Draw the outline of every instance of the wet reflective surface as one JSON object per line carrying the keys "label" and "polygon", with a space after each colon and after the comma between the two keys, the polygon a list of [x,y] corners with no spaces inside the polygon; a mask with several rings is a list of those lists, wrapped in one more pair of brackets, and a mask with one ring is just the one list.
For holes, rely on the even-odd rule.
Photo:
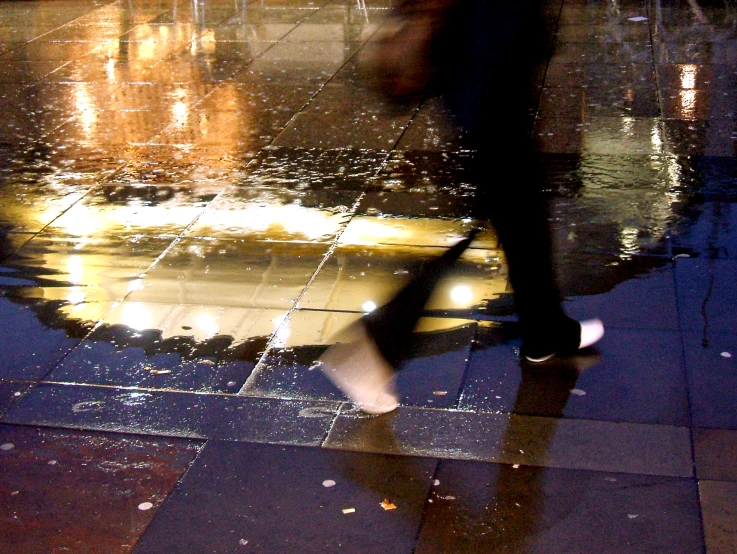
{"label": "wet reflective surface", "polygon": [[[529,125],[542,159],[564,305],[573,318],[602,317],[608,332],[596,350],[538,371],[519,364],[519,338],[505,257],[492,228],[483,231],[436,290],[401,359],[399,411],[377,418],[364,417],[312,366],[338,330],[386,301],[426,264],[470,230],[475,186],[469,166],[476,153],[466,150],[439,97],[426,97],[391,106],[368,89],[360,56],[389,15],[390,1],[294,0],[176,2],[172,1],[29,0],[0,2],[0,390],[3,538],[0,551],[50,550],[108,540],[101,552],[158,551],[176,537],[178,549],[340,551],[349,543],[366,552],[561,552],[594,551],[730,552],[735,550],[737,330],[737,13],[733,2],[558,0],[544,3],[551,48],[533,78]],[[515,186],[506,160],[484,160],[499,186]],[[72,469],[58,476],[67,504],[38,487],[67,462]],[[130,475],[150,489],[154,511],[139,510]],[[194,466],[174,495],[171,488],[192,459]],[[181,521],[202,521],[209,531],[196,533]],[[503,141],[503,130],[489,129],[490,137]],[[104,518],[79,518],[93,509]],[[181,443],[152,435],[187,437]]]}

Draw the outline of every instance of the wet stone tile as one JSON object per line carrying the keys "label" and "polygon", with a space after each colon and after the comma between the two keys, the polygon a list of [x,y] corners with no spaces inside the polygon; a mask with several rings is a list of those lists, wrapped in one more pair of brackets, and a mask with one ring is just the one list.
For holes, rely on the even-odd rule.
{"label": "wet stone tile", "polygon": [[473,216],[474,197],[470,196],[461,196],[445,194],[431,194],[420,192],[385,192],[368,192],[361,199],[356,212],[360,216],[397,217],[412,219],[421,218],[444,219],[467,219]]}
{"label": "wet stone tile", "polygon": [[736,120],[737,110],[734,105],[737,101],[737,91],[717,91],[680,88],[678,89],[661,89],[661,96],[663,103],[663,114],[665,118],[690,121],[695,120],[724,119]]}
{"label": "wet stone tile", "polygon": [[65,302],[47,302],[42,300],[1,297],[0,302],[3,324],[0,328],[0,336],[4,346],[0,351],[0,379],[38,380],[48,373],[60,359],[76,346],[89,332],[109,308],[108,304],[69,304]]}
{"label": "wet stone tile", "polygon": [[635,0],[618,3],[616,7],[599,2],[592,3],[567,0],[560,11],[560,25],[614,25],[618,24],[629,25],[636,24],[646,27],[647,22],[630,22],[629,17],[647,17],[646,3],[639,0]]}
{"label": "wet stone tile", "polygon": [[261,308],[288,309],[292,307],[314,274],[328,250],[329,244],[257,242],[211,239],[186,239],[177,243],[144,278],[141,289],[133,292],[128,299],[134,301],[180,303]]}
{"label": "wet stone tile", "polygon": [[[158,552],[169,547],[181,551],[215,549],[219,552],[240,552],[245,548],[272,552],[284,550],[338,552],[351,543],[369,552],[407,553],[413,549],[422,515],[423,504],[431,484],[436,461],[432,459],[397,457],[297,448],[210,442],[185,479],[137,546],[137,553]],[[386,498],[397,507],[391,510],[381,509]],[[323,482],[334,481],[335,485],[327,488]],[[193,525],[182,526],[181,521],[190,521]],[[207,533],[198,532],[193,529],[207,529]],[[348,508],[356,512],[343,513]]]}
{"label": "wet stone tile", "polygon": [[[294,313],[277,334],[270,350],[240,392],[249,396],[326,400],[345,400],[344,396],[333,387],[316,366],[317,359],[334,340],[337,333],[358,319],[358,314],[299,311]],[[424,318],[419,321],[413,335],[408,338],[399,363],[396,385],[401,404],[435,407],[447,407],[455,405],[463,376],[475,324],[468,320],[437,318]]]}
{"label": "wet stone tile", "polygon": [[152,144],[129,150],[124,160],[125,165],[104,180],[104,184],[116,186],[128,184],[131,188],[120,187],[122,191],[128,190],[143,197],[146,190],[154,191],[159,189],[154,188],[148,189],[139,187],[143,185],[166,185],[177,191],[187,191],[192,195],[206,200],[219,193],[229,184],[246,174],[247,161],[239,152],[235,152],[230,148],[182,148],[174,146]]}
{"label": "wet stone tile", "polygon": [[64,361],[45,378],[50,381],[141,387],[156,389],[210,392],[236,392],[243,384],[264,351],[268,340],[284,317],[284,311],[232,309],[203,306],[133,303],[125,302],[116,307]]}
{"label": "wet stone tile", "polygon": [[615,117],[620,116],[643,117],[657,117],[661,114],[655,87],[642,87],[622,89],[614,88],[601,89],[601,88],[586,87],[579,89],[544,89],[539,109],[539,117],[544,117],[574,118],[580,121],[585,121],[592,117]]}
{"label": "wet stone tile", "polygon": [[321,114],[299,113],[274,141],[274,146],[331,149],[338,148],[350,148],[380,150],[391,150],[397,143],[409,123],[410,116],[395,116],[375,115],[368,117],[353,115],[334,114],[327,118]]}
{"label": "wet stone tile", "polygon": [[449,112],[444,106],[443,102],[437,99],[431,99],[424,103],[413,117],[411,122],[398,143],[396,148],[400,150],[433,151],[455,151],[463,148],[462,133],[452,123]]}
{"label": "wet stone tile", "polygon": [[20,247],[34,237],[35,235],[31,233],[17,233],[9,232],[4,229],[0,229],[0,262],[4,262],[9,257],[15,253]]}
{"label": "wet stone tile", "polygon": [[706,202],[700,205],[693,206],[691,210],[691,225],[673,237],[673,249],[678,254],[694,255],[707,258],[718,258],[737,259],[737,239],[737,211],[735,202]]}
{"label": "wet stone tile", "polygon": [[472,351],[459,407],[466,410],[607,421],[669,425],[687,427],[690,422],[689,400],[679,334],[673,332],[608,329],[605,336],[595,349],[534,367],[520,362],[515,349],[520,344],[512,324],[481,325]]}
{"label": "wet stone tile", "polygon": [[737,336],[733,333],[736,326],[732,325],[730,333],[722,333],[707,327],[702,333],[684,333],[684,343],[691,398],[691,405],[694,427],[737,429],[737,410],[733,398],[734,388],[737,384]]}
{"label": "wet stone tile", "polygon": [[737,514],[734,507],[737,503],[737,484],[714,481],[700,481],[699,488],[705,539],[706,551],[710,553],[728,553],[737,549]]}
{"label": "wet stone tile", "polygon": [[50,234],[41,234],[24,244],[20,250],[6,261],[3,268],[8,281],[3,288],[3,293],[8,296],[65,300],[73,303],[101,301],[119,301],[138,286],[141,274],[149,268],[170,244],[172,239],[136,236],[118,238],[112,237],[81,238]]}
{"label": "wet stone tile", "polygon": [[393,150],[389,156],[385,164],[375,178],[370,182],[369,190],[379,192],[417,192],[429,194],[445,194],[454,196],[473,197],[475,189],[472,167],[474,156],[472,152],[464,151],[443,152],[423,151],[409,151]]}
{"label": "wet stone tile", "polygon": [[3,417],[3,422],[50,426],[197,438],[217,438],[226,440],[320,446],[340,405],[336,402],[305,402],[250,398],[227,395],[200,394],[158,391],[135,391],[105,387],[40,384],[17,406]]}
{"label": "wet stone tile", "polygon": [[218,111],[201,111],[197,110],[174,122],[151,142],[155,144],[181,146],[181,147],[207,149],[211,148],[228,149],[235,153],[254,155],[263,148],[272,143],[292,117],[292,113],[273,111],[262,112],[248,121],[238,121],[236,112]]}
{"label": "wet stone tile", "polygon": [[84,42],[64,43],[56,43],[35,41],[20,46],[2,55],[4,60],[30,61],[72,61],[78,59],[91,52],[98,47],[96,44]]}
{"label": "wet stone tile", "polygon": [[201,193],[197,184],[191,186],[185,183],[178,185],[144,186],[98,186],[45,229],[50,232],[79,237],[95,237],[103,234],[125,236],[153,233],[159,236],[177,236],[199,216],[210,201],[216,196],[217,192],[206,185],[205,190]]}
{"label": "wet stone tile", "polygon": [[737,481],[737,431],[718,429],[697,429],[693,430],[694,451],[696,470],[696,474],[699,479],[708,479],[726,481]]}
{"label": "wet stone tile", "polygon": [[176,108],[170,111],[170,117],[162,116],[167,112],[151,111],[93,111],[81,114],[47,136],[48,140],[75,145],[121,145],[144,144],[150,141],[169,125],[178,121],[179,112]]}
{"label": "wet stone tile", "polygon": [[292,85],[272,84],[256,80],[252,82],[240,83],[226,82],[221,84],[198,105],[199,110],[207,114],[220,111],[231,112],[232,116],[238,117],[238,125],[242,125],[252,119],[260,117],[264,114],[272,112],[292,115],[301,109],[317,91],[317,86],[313,86],[296,84]]}
{"label": "wet stone tile", "polygon": [[187,236],[229,238],[238,238],[250,240],[328,242],[333,240],[349,221],[354,205],[359,197],[359,193],[350,191],[288,191],[253,187],[231,186],[218,197],[187,232]]}
{"label": "wet stone tile", "polygon": [[28,393],[34,385],[34,383],[26,381],[16,381],[0,379],[0,417],[20,402],[24,395]]}
{"label": "wet stone tile", "polygon": [[[570,316],[576,319],[584,319],[598,316],[604,319],[605,325],[629,328],[675,330],[679,328],[679,322],[672,265],[668,258],[638,257],[625,260],[596,255],[592,256],[576,256],[559,272],[562,290],[566,300],[563,307]],[[577,263],[587,266],[576,268]]]}
{"label": "wet stone tile", "polygon": [[624,22],[621,24],[613,23],[588,25],[588,24],[573,25],[561,25],[558,29],[556,35],[556,39],[558,43],[579,42],[589,43],[592,42],[612,43],[633,42],[644,42],[650,40],[650,30],[646,24],[634,24],[631,22]]}
{"label": "wet stone tile", "polygon": [[554,58],[548,66],[545,76],[545,86],[549,88],[588,87],[621,87],[625,88],[634,87],[654,87],[656,83],[656,75],[652,64],[646,63],[600,64],[581,62],[557,63]]}
{"label": "wet stone tile", "polygon": [[733,91],[737,89],[737,70],[734,66],[726,64],[710,64],[706,65],[669,63],[667,64],[658,64],[656,68],[660,86],[664,88],[681,89],[691,89],[709,91]]}
{"label": "wet stone tile", "polygon": [[611,43],[607,42],[597,43],[557,43],[550,63],[585,63],[618,64],[652,63],[653,57],[651,46],[648,40],[647,41],[629,42]]}
{"label": "wet stone tile", "polygon": [[3,425],[0,429],[1,441],[14,447],[0,451],[1,478],[0,483],[4,498],[2,531],[4,546],[18,552],[78,550],[101,553],[129,553],[181,476],[198,453],[201,444],[179,439],[161,439],[55,430]]}
{"label": "wet stone tile", "polygon": [[[9,231],[34,233],[40,231],[82,198],[93,188],[94,183],[80,178],[75,182],[64,178],[63,174],[55,174],[51,168],[40,166],[11,169],[0,177],[2,184],[0,188],[0,226]],[[28,155],[13,161],[13,165],[19,162],[28,160]]]}
{"label": "wet stone tile", "polygon": [[418,107],[419,101],[402,104],[389,102],[374,91],[366,87],[361,87],[349,84],[331,82],[327,84],[319,91],[305,108],[305,113],[327,116],[348,118],[352,116],[361,116],[365,118],[370,118],[376,115],[407,115],[411,116]]}
{"label": "wet stone tile", "polygon": [[198,102],[213,90],[213,86],[208,84],[190,83],[181,85],[147,82],[139,83],[90,82],[86,83],[53,83],[38,85],[34,89],[46,99],[54,99],[66,109],[82,111],[81,118],[86,121],[92,117],[97,117],[99,111],[171,111],[176,106],[190,106]]}
{"label": "wet stone tile", "polygon": [[[665,139],[664,125],[667,129],[670,121],[664,122],[656,118],[636,118],[628,117],[596,117],[582,123],[577,120],[561,118],[543,118],[536,120],[533,131],[533,137],[537,142],[539,151],[545,153],[574,153],[608,155],[662,155],[665,151],[663,146]],[[676,154],[683,152],[679,149]]]}
{"label": "wet stone tile", "polygon": [[238,185],[273,187],[298,191],[330,189],[341,190],[363,191],[384,162],[386,154],[366,150],[282,148],[270,147],[263,150],[250,167],[249,177]]}
{"label": "wet stone tile", "polygon": [[663,122],[664,130],[670,150],[677,155],[690,156],[716,156],[737,157],[737,121],[728,119],[706,120],[695,120],[691,121],[670,119]]}
{"label": "wet stone tile", "polygon": [[691,477],[693,472],[691,454],[690,435],[688,429],[665,426],[482,413],[401,407],[394,412],[378,417],[370,417],[348,411],[335,420],[324,446],[338,449],[485,461],[526,465],[683,477]]}
{"label": "wet stone tile", "polygon": [[523,467],[445,460],[440,462],[436,476],[440,484],[432,489],[416,552],[421,553],[454,551],[459,553],[540,551],[559,553],[591,551],[613,553],[629,550],[635,545],[642,550],[685,553],[700,552],[702,548],[699,517],[698,491],[694,481],[682,479]]}
{"label": "wet stone tile", "polygon": [[658,42],[654,44],[654,54],[656,63],[694,64],[703,65],[711,64],[724,65],[734,65],[737,61],[737,40],[726,40],[721,42],[704,42],[700,41],[678,42]]}
{"label": "wet stone tile", "polygon": [[732,334],[737,327],[735,319],[735,303],[737,299],[733,285],[737,276],[737,262],[729,260],[689,259],[677,259],[675,267],[675,278],[681,327],[685,330],[700,331],[709,339],[712,333],[728,332]]}
{"label": "wet stone tile", "polygon": [[[316,276],[300,300],[300,308],[367,312],[385,303],[420,270],[421,265],[441,255],[444,251],[438,248],[396,246],[392,247],[366,246],[338,246]],[[428,302],[425,309],[467,314],[469,310],[483,305],[486,300],[493,298],[507,290],[507,269],[500,258],[500,252],[477,249],[469,249],[438,284]]]}

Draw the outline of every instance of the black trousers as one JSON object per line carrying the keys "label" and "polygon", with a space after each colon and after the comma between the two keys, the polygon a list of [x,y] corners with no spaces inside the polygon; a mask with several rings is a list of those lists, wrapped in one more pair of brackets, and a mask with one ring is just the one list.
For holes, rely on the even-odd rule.
{"label": "black trousers", "polygon": [[[476,152],[473,173],[478,189],[475,201],[475,218],[492,222],[506,256],[525,349],[536,354],[545,354],[576,347],[579,336],[577,324],[564,315],[554,273],[547,204],[542,192],[542,172],[531,141],[530,97],[532,76],[544,56],[546,42],[545,29],[537,2],[521,0],[457,0],[449,12],[449,20],[435,40],[436,62],[440,68],[441,91],[459,126],[464,129],[468,146]],[[427,265],[417,277],[389,303],[364,318],[364,322],[385,357],[395,365],[407,336],[412,330],[435,284],[470,243],[471,236],[439,259]]]}

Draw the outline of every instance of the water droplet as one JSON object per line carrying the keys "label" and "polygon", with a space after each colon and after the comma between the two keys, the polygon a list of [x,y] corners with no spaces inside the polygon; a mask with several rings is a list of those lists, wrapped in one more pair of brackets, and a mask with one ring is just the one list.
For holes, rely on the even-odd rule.
{"label": "water droplet", "polygon": [[732,357],[731,353],[724,351],[726,352],[722,352],[720,355],[725,358],[730,358]]}
{"label": "water droplet", "polygon": [[322,485],[327,488],[330,488],[335,486],[336,484],[337,483],[333,480],[328,479],[328,480],[323,481]]}
{"label": "water droplet", "polygon": [[0,450],[7,451],[11,450],[16,446],[12,443],[5,443],[1,445],[0,446]]}
{"label": "water droplet", "polygon": [[150,510],[153,506],[154,505],[150,502],[144,502],[138,505],[138,509],[143,511]]}

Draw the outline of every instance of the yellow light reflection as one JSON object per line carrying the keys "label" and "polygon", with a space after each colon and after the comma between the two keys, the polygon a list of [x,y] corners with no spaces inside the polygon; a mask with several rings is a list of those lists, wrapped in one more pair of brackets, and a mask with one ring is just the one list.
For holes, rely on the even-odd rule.
{"label": "yellow light reflection", "polygon": [[697,80],[698,66],[693,64],[685,64],[680,67],[680,88],[685,89],[695,89]]}
{"label": "yellow light reflection", "polygon": [[680,117],[683,119],[695,119],[696,113],[696,90],[679,90],[680,108]]}
{"label": "yellow light reflection", "polygon": [[74,255],[67,258],[67,262],[68,276],[69,281],[75,284],[82,284],[84,280],[83,265],[82,257],[78,255]]}
{"label": "yellow light reflection", "polygon": [[88,93],[86,84],[79,84],[74,86],[75,96],[75,107],[79,113],[79,117],[84,135],[89,139],[94,129],[94,126],[97,120],[97,108]]}

